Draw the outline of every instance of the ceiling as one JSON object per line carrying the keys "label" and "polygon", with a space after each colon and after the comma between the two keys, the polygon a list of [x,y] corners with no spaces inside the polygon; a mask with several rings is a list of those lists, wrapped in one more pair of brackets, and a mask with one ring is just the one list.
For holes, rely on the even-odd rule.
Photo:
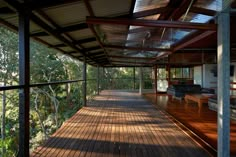
{"label": "ceiling", "polygon": [[[30,9],[32,12],[30,26],[30,36],[34,39],[69,56],[82,61],[86,59],[87,63],[96,66],[111,67],[134,66],[150,66],[167,63],[173,58],[179,56],[178,53],[196,53],[196,55],[191,54],[192,59],[200,53],[209,53],[209,51],[216,53],[217,35],[216,36],[217,26],[215,23],[217,14],[221,9],[221,0],[124,0],[29,0],[27,4],[20,0],[0,0],[0,24],[16,31],[18,27],[18,18],[17,11]],[[236,33],[233,29],[236,19],[232,11],[231,20],[231,49],[234,50]],[[236,5],[235,1],[229,3],[233,9]]]}

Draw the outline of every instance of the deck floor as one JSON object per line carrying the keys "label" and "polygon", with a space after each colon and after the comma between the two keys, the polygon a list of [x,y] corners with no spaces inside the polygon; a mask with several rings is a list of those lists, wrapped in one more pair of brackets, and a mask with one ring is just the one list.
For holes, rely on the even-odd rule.
{"label": "deck floor", "polygon": [[211,156],[201,146],[194,141],[167,117],[162,111],[157,109],[136,93],[117,91],[105,91],[101,93],[101,95],[96,97],[94,101],[87,106],[78,111],[72,118],[65,122],[61,128],[42,146],[38,148],[30,155],[36,157],[40,156],[42,157],[63,156],[67,157],[90,156],[115,156],[152,157],[156,156],[171,157],[177,156],[182,157],[188,157]]}
{"label": "deck floor", "polygon": [[[175,99],[170,99],[170,97],[166,94],[158,94],[158,95],[152,93],[146,94],[144,95],[147,99],[151,100],[153,104],[155,104],[158,108],[163,110],[172,116],[177,120],[183,124],[193,132],[196,134],[206,142],[214,149],[217,150],[217,112],[213,111],[209,109],[208,104],[203,104],[202,108],[200,110],[197,104],[197,103],[192,102],[194,103],[187,104],[184,100],[182,101]],[[230,130],[230,142],[231,150],[230,148],[231,157],[236,157],[236,121],[232,120],[231,119]]]}

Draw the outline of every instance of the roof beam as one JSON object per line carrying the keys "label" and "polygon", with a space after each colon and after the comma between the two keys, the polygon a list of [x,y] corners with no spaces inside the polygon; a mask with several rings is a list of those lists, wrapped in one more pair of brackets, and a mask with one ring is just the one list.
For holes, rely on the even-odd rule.
{"label": "roof beam", "polygon": [[[19,29],[15,26],[4,20],[0,18],[0,24],[2,24],[11,29],[12,30],[17,32],[18,30]],[[33,37],[33,39],[49,47],[52,47],[52,45],[44,41],[39,38],[35,37]],[[54,48],[57,50],[63,53],[63,54],[67,54],[67,52],[58,48]],[[70,57],[72,57],[76,59],[78,59],[76,57],[72,56]]]}
{"label": "roof beam", "polygon": [[17,13],[15,12],[11,9],[7,7],[3,7],[1,8],[0,9],[0,15],[14,14]]}
{"label": "roof beam", "polygon": [[[33,22],[37,25],[41,27],[44,31],[53,36],[64,43],[72,48],[77,51],[83,54],[84,55],[86,54],[80,50],[82,49],[80,49],[73,44],[64,37],[60,35],[56,32],[55,32],[53,28],[52,28],[47,24],[44,22],[34,14],[32,13],[30,17]],[[28,3],[27,4],[27,5],[23,3],[19,3],[18,1],[12,0],[5,0],[6,3],[11,7],[15,8],[15,9],[20,11],[21,10],[26,8],[24,7],[30,7]],[[55,23],[49,20],[51,22],[54,24]],[[41,11],[38,12],[42,13]],[[45,0],[41,0],[43,1]],[[53,1],[55,0],[51,0]]]}
{"label": "roof beam", "polygon": [[72,43],[70,42],[62,36],[58,34],[49,26],[36,16],[32,14],[31,16],[31,20],[36,24],[46,31],[48,33],[61,41],[72,48],[78,52],[79,52],[86,56],[86,55],[82,50],[77,47]]}
{"label": "roof beam", "polygon": [[75,44],[81,43],[80,44],[91,42],[96,41],[96,38],[94,37],[88,37],[90,38],[86,38],[78,40],[77,40],[73,43]]}
{"label": "roof beam", "polygon": [[59,30],[55,30],[59,33],[63,33],[75,31],[83,29],[87,29],[88,27],[89,26],[85,23],[80,23],[78,24],[72,25],[58,29]]}
{"label": "roof beam", "polygon": [[95,56],[99,55],[104,54],[104,51],[100,51],[98,52],[93,53],[89,53],[87,54],[91,56]]}
{"label": "roof beam", "polygon": [[129,47],[125,46],[113,45],[104,45],[105,48],[118,49],[134,50],[138,50],[143,51],[141,50],[146,51],[171,51],[171,49],[156,48],[152,48],[146,47],[147,48],[143,47]]}
{"label": "roof beam", "polygon": [[216,11],[203,8],[197,7],[191,7],[190,10],[190,12],[201,14],[211,16],[215,16],[217,12]]}
{"label": "roof beam", "polygon": [[120,67],[152,67],[153,65],[150,66],[146,65],[134,65],[128,64],[130,65],[120,64],[116,64],[114,65],[110,66],[112,65],[104,65],[103,67],[109,68]]}
{"label": "roof beam", "polygon": [[[77,31],[79,30],[88,28],[88,25],[85,23],[81,23],[73,25],[72,25],[57,29],[53,30],[56,32],[60,34],[70,32]],[[49,34],[45,32],[36,32],[38,33],[33,33],[32,32],[31,37],[34,36],[48,36]]]}
{"label": "roof beam", "polygon": [[131,6],[129,12],[129,17],[133,17],[134,7],[135,9],[136,0],[132,0],[131,2]]}
{"label": "roof beam", "polygon": [[129,56],[131,57],[125,56],[117,56],[109,55],[110,58],[116,58],[120,59],[118,58],[123,59],[128,59],[141,60],[151,60],[156,59],[154,57],[150,58],[151,57],[147,58],[149,57],[135,57]]}
{"label": "roof beam", "polygon": [[106,59],[108,58],[104,58],[97,61],[100,63],[108,63],[110,62]]}
{"label": "roof beam", "polygon": [[150,63],[146,62],[138,62],[130,61],[126,60],[128,61],[123,61],[111,60],[111,62],[116,63],[124,63],[128,65],[131,63],[132,64],[137,64],[146,65],[150,65]]}
{"label": "roof beam", "polygon": [[160,20],[169,20],[172,15],[174,15],[171,13],[176,12],[177,9],[178,11],[178,7],[179,9],[183,1],[181,0],[170,0],[170,2],[168,3],[166,11],[160,15],[161,16],[157,19]]}
{"label": "roof beam", "polygon": [[181,49],[186,47],[191,44],[200,40],[207,37],[208,36],[216,32],[214,31],[206,31],[204,32],[198,31],[193,33],[192,33],[180,41],[178,42],[174,45],[173,46],[173,50],[174,52]]}
{"label": "roof beam", "polygon": [[174,52],[166,52],[158,56],[154,59],[152,63],[154,63],[158,60],[167,56],[173,53]]}
{"label": "roof beam", "polygon": [[[104,54],[106,55],[107,59],[109,62],[110,63],[106,50],[105,50],[101,41],[94,28],[94,26],[90,25],[89,26],[89,27],[92,32],[96,38],[98,42],[100,47],[103,49],[104,49]],[[88,11],[90,15],[91,16],[95,16],[95,14],[89,1],[88,0],[84,0],[84,2]],[[100,29],[101,28],[97,27],[97,30],[100,31]]]}
{"label": "roof beam", "polygon": [[42,36],[40,37],[45,36],[49,36],[49,34],[45,32],[37,32],[35,33],[31,33],[30,36],[33,37],[39,37]]}
{"label": "roof beam", "polygon": [[210,24],[196,23],[188,22],[174,21],[170,21],[156,20],[158,21],[150,20],[132,19],[118,19],[114,18],[96,17],[87,17],[87,18],[86,22],[89,24],[101,24],[120,25],[132,25],[136,26],[155,27],[162,27],[171,28],[190,29],[209,30],[215,30],[217,29],[216,24]]}
{"label": "roof beam", "polygon": [[[74,41],[73,44],[81,44],[91,42],[96,41],[96,38],[94,37],[89,37],[91,38],[87,38]],[[66,45],[62,43],[61,44],[57,44],[52,46],[53,47],[66,47]]]}
{"label": "roof beam", "polygon": [[83,0],[83,1],[85,4],[88,11],[90,15],[91,16],[95,16],[94,12],[91,6],[89,1],[87,0]]}
{"label": "roof beam", "polygon": [[94,59],[98,59],[105,58],[103,59],[108,58],[104,55],[100,56],[93,56],[95,57],[90,56]]}
{"label": "roof beam", "polygon": [[87,52],[100,49],[102,48],[99,46],[93,46],[95,47],[86,48],[85,51]]}
{"label": "roof beam", "polygon": [[193,2],[192,4],[192,0],[182,0],[180,6],[173,11],[168,19],[177,20],[184,14],[187,13],[188,9],[188,8],[192,7],[190,5],[194,4],[196,1],[197,0],[193,0]]}
{"label": "roof beam", "polygon": [[143,11],[133,13],[132,18],[139,18],[153,15],[160,14],[166,12],[166,10],[169,8],[165,7],[159,7],[161,8],[157,8]]}
{"label": "roof beam", "polygon": [[18,31],[18,28],[14,25],[13,25],[7,21],[3,20],[5,19],[0,18],[0,25],[3,25],[9,28],[14,31]]}

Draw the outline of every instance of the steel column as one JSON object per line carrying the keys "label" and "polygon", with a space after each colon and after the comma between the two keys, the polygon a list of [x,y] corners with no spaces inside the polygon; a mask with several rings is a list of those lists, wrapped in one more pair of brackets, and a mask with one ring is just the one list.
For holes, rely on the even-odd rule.
{"label": "steel column", "polygon": [[171,74],[170,69],[170,65],[167,65],[168,78],[168,86],[170,86],[171,82],[170,83],[171,79]]}
{"label": "steel column", "polygon": [[29,94],[30,90],[29,88],[30,80],[30,64],[29,58],[30,54],[30,51],[29,46],[30,48],[29,21],[29,17],[30,11],[26,11],[28,10],[26,8],[25,10],[19,11],[19,84],[23,86],[24,87],[19,90],[19,139],[19,156],[22,157],[28,157],[29,155],[29,118],[30,98]]}
{"label": "steel column", "polygon": [[136,86],[135,79],[135,67],[133,67],[133,88],[135,91],[135,84]]}
{"label": "steel column", "polygon": [[143,94],[143,78],[142,67],[140,67],[139,72],[140,76],[139,85],[139,94]]}
{"label": "steel column", "polygon": [[86,71],[87,73],[87,68],[86,57],[84,57],[83,70],[83,88],[82,86],[83,90],[83,106],[87,106],[87,98],[86,100],[87,94],[87,75]]}
{"label": "steel column", "polygon": [[97,95],[99,95],[99,91],[100,93],[99,89],[100,91],[100,82],[99,81],[100,77],[99,66],[97,66]]}
{"label": "steel column", "polygon": [[155,65],[154,68],[154,86],[155,94],[157,94],[157,65]]}
{"label": "steel column", "polygon": [[230,17],[228,12],[223,12],[218,15],[218,43],[217,56],[218,62],[217,60],[218,66],[218,96],[217,98],[218,114],[218,157],[229,157],[230,155],[230,85],[230,32]]}

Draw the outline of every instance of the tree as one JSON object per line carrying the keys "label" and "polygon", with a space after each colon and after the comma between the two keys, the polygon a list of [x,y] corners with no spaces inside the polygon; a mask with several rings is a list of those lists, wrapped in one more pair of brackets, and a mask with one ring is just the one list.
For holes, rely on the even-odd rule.
{"label": "tree", "polygon": [[[0,27],[0,66],[0,83],[4,86],[16,84],[18,83],[18,65],[17,38],[16,34],[15,34],[4,28]],[[2,141],[4,141],[6,136],[6,114],[7,98],[6,91],[4,91],[1,93],[2,99],[2,103],[1,122],[1,137]],[[4,147],[2,147],[3,154],[5,152]]]}

